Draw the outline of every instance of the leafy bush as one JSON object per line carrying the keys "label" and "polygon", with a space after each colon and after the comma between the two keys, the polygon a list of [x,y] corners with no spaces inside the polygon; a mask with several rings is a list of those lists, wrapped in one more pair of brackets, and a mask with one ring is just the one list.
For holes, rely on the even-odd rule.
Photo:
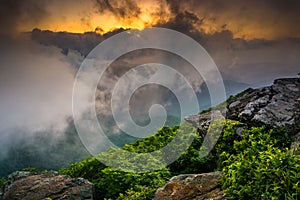
{"label": "leafy bush", "polygon": [[23,168],[20,170],[30,172],[33,174],[38,174],[38,169],[36,168],[30,167],[26,167],[28,168]]}
{"label": "leafy bush", "polygon": [[134,142],[131,144],[127,144],[124,146],[124,150],[137,153],[146,153],[155,151],[160,149],[168,144],[175,136],[176,135],[179,128],[178,126],[175,126],[171,128],[167,126],[165,126],[160,129],[152,136],[146,138],[142,140],[138,140]]}
{"label": "leafy bush", "polygon": [[192,143],[188,149],[174,162],[172,163],[168,166],[173,175],[183,174],[194,173],[199,173],[206,172],[210,171],[210,167],[207,164],[207,159],[205,158],[200,158],[199,155],[199,150],[201,146],[203,141],[203,137],[198,134],[197,134],[196,130],[191,130],[190,135],[195,137]]}
{"label": "leafy bush", "polygon": [[[216,121],[211,126],[212,131],[219,131],[222,127],[222,133],[215,147],[208,157],[204,158],[199,158],[199,151],[203,142],[203,136],[197,133],[195,129],[188,125],[161,128],[153,135],[126,145],[122,149],[112,148],[98,155],[98,158],[107,160],[110,166],[118,161],[118,167],[127,170],[127,172],[105,166],[95,158],[88,158],[80,162],[71,164],[68,169],[62,168],[59,173],[69,174],[73,177],[82,177],[87,179],[94,183],[96,188],[97,198],[102,199],[110,199],[125,200],[136,199],[141,200],[148,199],[152,199],[156,190],[167,182],[171,176],[184,173],[199,173],[213,171],[217,169],[222,170],[225,174],[222,180],[222,186],[230,199],[294,199],[299,198],[299,173],[300,169],[299,157],[289,155],[287,148],[290,144],[290,137],[287,129],[270,129],[266,127],[254,127],[247,129],[246,125],[238,121],[227,120],[223,121]],[[164,163],[168,161],[168,157],[167,152],[161,151],[156,152],[166,159],[163,163],[154,157],[143,158],[143,153],[153,152],[161,149],[173,140],[178,133],[182,133],[182,130],[185,134],[180,135],[178,147],[186,145],[181,141],[190,141],[193,137],[194,139],[188,149],[174,162],[164,168]],[[161,169],[157,171],[145,173],[135,173],[127,169],[142,170],[145,167],[156,167],[161,165]],[[123,150],[131,152],[138,153],[134,156],[127,156]],[[244,130],[241,134],[237,134],[237,130],[241,131],[240,127]]]}
{"label": "leafy bush", "polygon": [[157,189],[152,187],[144,186],[136,186],[135,189],[132,189],[132,188],[126,191],[125,194],[121,193],[117,199],[118,200],[148,200],[153,199],[153,195],[156,191]]}
{"label": "leafy bush", "polygon": [[[102,175],[101,179],[97,182],[95,184],[97,188],[100,192],[99,197],[104,198],[110,198],[114,199],[118,198],[122,199],[122,196],[127,196],[127,198],[133,195],[137,195],[146,199],[152,199],[156,189],[163,186],[171,176],[170,172],[166,168],[158,171],[145,173],[133,173],[120,171],[112,168],[107,168],[102,171]],[[122,193],[126,193],[126,195],[120,195]],[[147,187],[147,190],[144,189]]]}
{"label": "leafy bush", "polygon": [[7,180],[3,177],[1,178],[0,179],[0,191],[1,189],[5,183],[6,181]]}
{"label": "leafy bush", "polygon": [[101,176],[102,170],[106,168],[107,167],[95,158],[92,158],[90,157],[80,162],[77,162],[70,164],[68,168],[62,168],[58,173],[70,175],[72,177],[81,177],[89,180],[93,182],[94,180],[98,180]]}
{"label": "leafy bush", "polygon": [[[151,199],[156,189],[163,186],[171,176],[171,174],[168,169],[162,167],[165,165],[150,157],[151,160],[143,160],[142,154],[138,154],[135,156],[127,158],[122,150],[138,153],[145,153],[157,150],[164,146],[172,140],[177,133],[178,127],[164,127],[159,129],[155,136],[151,136],[143,140],[139,140],[131,144],[126,145],[123,149],[112,148],[105,152],[99,154],[96,158],[108,160],[110,165],[117,161],[120,164],[119,168],[129,169],[134,168],[136,171],[139,168],[148,167],[152,165],[156,167],[162,165],[161,169],[157,171],[145,173],[136,173],[128,171],[126,172],[107,167],[95,158],[88,158],[80,162],[70,164],[68,168],[62,168],[59,172],[63,174],[67,174],[73,177],[82,177],[87,179],[94,183],[96,188],[97,198],[102,199],[106,198],[117,199],[129,199],[134,197],[144,199]],[[138,160],[138,165],[131,163],[135,161]],[[145,166],[145,164],[149,165]]]}
{"label": "leafy bush", "polygon": [[236,156],[233,156],[229,159],[232,163],[224,169],[225,175],[223,182],[223,187],[230,198],[231,199],[296,199],[300,197],[300,161],[299,157],[290,155],[288,150],[283,151],[277,148],[270,146],[269,145],[267,150],[260,152],[250,149],[246,150],[242,153]]}
{"label": "leafy bush", "polygon": [[221,156],[223,160],[223,166],[225,166],[223,170],[225,174],[222,181],[223,189],[225,189],[229,199],[295,199],[299,198],[300,192],[300,172],[300,158],[296,156],[290,155],[288,149],[283,147],[289,143],[284,140],[277,140],[274,134],[278,134],[278,132],[273,130],[269,130],[264,127],[254,127],[249,130],[244,131],[242,140],[234,142],[233,148],[236,153],[232,154],[224,151]]}

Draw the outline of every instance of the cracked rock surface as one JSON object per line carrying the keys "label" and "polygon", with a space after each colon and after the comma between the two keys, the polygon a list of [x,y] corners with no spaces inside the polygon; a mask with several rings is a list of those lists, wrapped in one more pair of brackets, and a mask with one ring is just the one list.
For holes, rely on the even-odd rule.
{"label": "cracked rock surface", "polygon": [[289,127],[298,126],[300,123],[300,80],[297,78],[287,78],[283,79],[278,79],[274,81],[273,85],[270,86],[252,90],[244,93],[244,94],[237,98],[227,106],[227,118],[239,120],[243,122],[249,123],[259,123],[278,128],[281,127]]}
{"label": "cracked rock surface", "polygon": [[220,200],[225,199],[225,194],[220,188],[218,184],[222,174],[219,172],[210,172],[212,173],[194,174],[186,174],[173,177],[164,187],[157,190],[153,200]]}
{"label": "cracked rock surface", "polygon": [[68,176],[64,175],[60,175],[56,172],[49,172],[42,174],[35,175],[29,172],[21,171],[17,171],[8,176],[8,179],[6,183],[3,188],[3,193],[2,200],[41,200],[48,197],[54,200],[58,199],[61,200],[94,200],[94,189],[93,184],[86,180],[82,178],[72,178]]}
{"label": "cracked rock surface", "polygon": [[[285,127],[292,129],[300,125],[300,78],[285,78],[283,79],[278,79],[274,81],[273,85],[256,89],[249,89],[236,96],[231,99],[226,107],[222,107],[219,112],[227,119],[237,120],[249,124],[256,124],[265,125],[276,128]],[[218,109],[203,113],[204,114],[189,116],[184,119],[190,123],[201,131],[205,133],[211,121],[211,116],[215,115]]]}

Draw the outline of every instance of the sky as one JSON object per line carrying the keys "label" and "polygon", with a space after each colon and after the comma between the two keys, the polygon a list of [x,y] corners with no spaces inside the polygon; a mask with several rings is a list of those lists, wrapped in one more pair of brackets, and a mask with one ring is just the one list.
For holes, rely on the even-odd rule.
{"label": "sky", "polygon": [[117,28],[142,28],[170,22],[179,15],[184,13],[188,13],[192,16],[191,23],[196,31],[199,31],[212,34],[224,30],[229,30],[235,38],[252,39],[256,38],[275,39],[289,37],[299,37],[300,11],[300,3],[296,0],[248,0],[244,1],[234,0],[225,1],[219,0],[187,0],[183,1],[177,0],[124,0],[120,1],[116,0],[65,0],[61,1],[57,0],[50,1],[46,0],[37,1],[33,0],[26,0],[20,1],[15,0],[11,1],[2,1],[0,8],[1,32],[16,32],[30,31],[34,28],[39,28],[45,30],[74,32],[79,33],[96,30],[101,33],[107,32]]}
{"label": "sky", "polygon": [[[282,77],[295,77],[300,71],[300,1],[295,0],[185,0],[58,0],[1,0],[0,5],[0,150],[0,157],[9,148],[12,141],[25,136],[34,136],[43,132],[50,132],[54,136],[60,136],[68,125],[68,120],[72,114],[72,94],[75,77],[78,69],[83,60],[93,48],[109,37],[126,29],[135,29],[142,30],[147,27],[163,27],[178,31],[191,37],[204,47],[213,59],[233,93],[248,87],[259,87],[271,84],[274,79]],[[114,84],[129,67],[135,64],[141,64],[152,61],[158,58],[167,62],[171,65],[186,66],[183,61],[169,59],[171,56],[149,51],[142,54],[138,52],[118,61],[102,80],[106,88],[113,88]],[[154,103],[167,98],[159,93],[146,93],[141,96],[150,100],[146,105],[147,109]],[[99,103],[97,110],[107,111],[108,100],[109,95],[98,89],[98,98],[106,103]],[[193,78],[192,85],[198,85],[200,90],[202,80]],[[155,74],[160,78],[168,75],[162,74]]]}

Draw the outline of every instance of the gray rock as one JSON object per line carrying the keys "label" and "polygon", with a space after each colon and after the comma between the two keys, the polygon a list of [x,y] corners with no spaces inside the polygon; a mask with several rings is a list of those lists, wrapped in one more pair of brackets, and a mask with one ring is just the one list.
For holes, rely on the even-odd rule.
{"label": "gray rock", "polygon": [[17,171],[8,176],[8,180],[5,184],[3,188],[3,193],[2,200],[40,200],[48,197],[52,199],[56,199],[65,200],[69,199],[76,200],[94,200],[94,188],[93,184],[86,180],[81,178],[76,179],[70,177],[66,175],[60,175],[56,172],[50,172],[43,174],[39,174],[35,175],[29,172]]}
{"label": "gray rock", "polygon": [[171,178],[169,182],[162,188],[158,189],[156,192],[153,200],[220,200],[225,199],[226,194],[220,189],[218,183],[222,175],[222,172],[210,172],[212,173],[194,174],[188,174],[176,176]]}
{"label": "gray rock", "polygon": [[221,111],[219,110],[213,110],[206,113],[198,115],[194,115],[186,117],[185,120],[190,123],[195,127],[197,128],[199,133],[203,135],[205,135],[208,129],[211,122],[219,120],[224,120],[225,118]]}
{"label": "gray rock", "polygon": [[278,79],[274,81],[273,85],[250,91],[245,93],[241,96],[237,97],[234,102],[229,105],[228,108],[227,117],[230,119],[236,119],[248,123],[259,123],[267,125],[273,127],[291,127],[296,126],[300,124],[300,116],[299,118],[300,110],[300,81],[296,78],[287,78],[283,79]]}
{"label": "gray rock", "polygon": [[[299,126],[300,122],[300,81],[296,78],[286,78],[282,79],[278,79],[274,81],[273,85],[257,89],[248,90],[241,95],[236,95],[226,108],[221,110],[222,115],[225,117],[225,110],[226,112],[226,118],[241,121],[250,124],[263,124],[268,126],[277,128],[282,127],[294,127]],[[199,129],[206,131],[210,123],[210,117],[212,113],[208,112],[200,115],[185,117],[186,121],[190,123]]]}
{"label": "gray rock", "polygon": [[291,151],[291,154],[295,154],[300,155],[300,132],[294,136],[293,139],[292,143],[291,144],[291,149],[290,147]]}

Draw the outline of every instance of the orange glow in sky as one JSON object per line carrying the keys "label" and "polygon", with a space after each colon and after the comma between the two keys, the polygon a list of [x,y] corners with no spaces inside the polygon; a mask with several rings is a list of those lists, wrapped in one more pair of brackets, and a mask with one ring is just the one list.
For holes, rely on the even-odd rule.
{"label": "orange glow in sky", "polygon": [[[130,9],[126,10],[126,15],[118,15],[111,10],[107,9],[102,9],[92,0],[65,0],[63,1],[51,1],[46,8],[46,15],[39,20],[24,19],[17,24],[16,28],[18,32],[26,32],[36,28],[58,32],[63,31],[77,33],[81,33],[95,31],[102,34],[119,28],[130,29],[141,29],[155,25],[159,22],[162,23],[172,19],[176,14],[172,13],[165,0],[149,0],[135,1],[138,5],[139,12],[138,16],[133,14]],[[195,30],[209,34],[213,34],[225,30],[230,30],[234,38],[242,38],[248,40],[256,38],[274,39],[282,37],[299,37],[298,29],[293,29],[288,25],[284,15],[280,15],[278,19],[273,17],[278,15],[276,11],[266,16],[264,10],[261,10],[252,15],[246,15],[238,11],[230,10],[225,10],[221,12],[214,12],[208,9],[193,5],[185,8],[190,12],[196,15],[200,20],[193,25]],[[126,5],[123,1],[111,0],[117,5],[117,9],[121,8],[119,4]]]}
{"label": "orange glow in sky", "polygon": [[98,32],[103,33],[113,30],[117,28],[123,28],[125,29],[130,28],[141,29],[155,24],[161,20],[166,20],[170,16],[166,16],[167,10],[163,16],[159,14],[160,5],[149,0],[147,1],[142,1],[139,5],[141,13],[138,17],[127,17],[121,18],[116,16],[109,11],[105,11],[100,13],[98,9],[92,1],[83,1],[82,4],[71,5],[61,5],[62,3],[55,2],[48,7],[47,8],[49,15],[45,18],[37,22],[24,21],[18,25],[17,29],[21,32],[31,31],[32,29],[37,28],[44,30],[58,31],[62,31],[78,33],[82,33],[86,32],[93,31],[98,27]]}

